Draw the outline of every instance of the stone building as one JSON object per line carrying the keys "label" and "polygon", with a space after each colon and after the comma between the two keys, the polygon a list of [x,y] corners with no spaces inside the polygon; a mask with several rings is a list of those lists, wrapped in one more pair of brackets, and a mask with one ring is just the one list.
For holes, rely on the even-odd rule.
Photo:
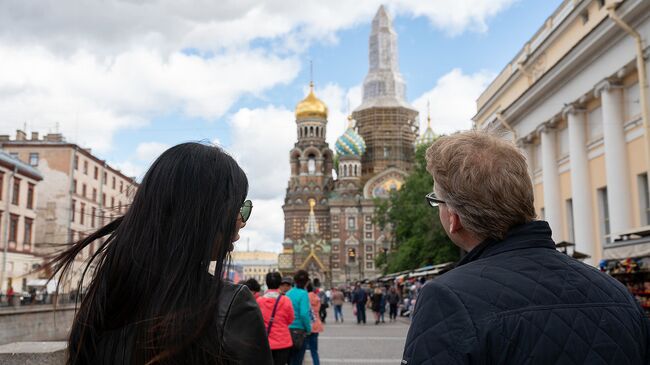
{"label": "stone building", "polygon": [[378,253],[389,248],[390,238],[375,225],[374,198],[387,198],[390,191],[401,187],[412,166],[414,155],[414,145],[418,132],[418,112],[406,102],[406,87],[398,68],[397,37],[388,14],[382,5],[373,19],[369,43],[369,71],[364,81],[362,103],[350,116],[347,130],[336,142],[337,173],[334,179],[333,172],[335,156],[326,141],[327,106],[314,95],[312,83],[308,96],[296,106],[297,141],[290,153],[291,174],[283,207],[285,218],[285,236],[282,253],[279,258],[279,268],[284,273],[292,273],[299,269],[306,269],[312,278],[317,278],[328,284],[334,285],[379,275],[379,269],[375,267],[375,258]]}
{"label": "stone building", "polygon": [[[34,240],[34,252],[40,255],[46,255],[59,248],[64,244],[78,240],[125,212],[129,205],[137,184],[134,178],[125,175],[91,153],[91,149],[85,149],[73,143],[68,143],[61,134],[47,134],[42,138],[34,131],[28,139],[25,132],[19,130],[13,140],[8,136],[0,136],[0,146],[14,157],[38,169],[43,177],[42,183],[37,195]],[[80,261],[89,257],[97,248],[97,244],[93,244],[82,252],[78,258]]]}
{"label": "stone building", "polygon": [[269,272],[273,272],[278,271],[278,253],[261,251],[250,251],[235,251],[231,252],[232,264],[242,269],[242,280],[253,278],[257,280],[261,285],[265,285],[266,274]]}
{"label": "stone building", "polygon": [[647,73],[649,50],[647,41],[650,37],[650,2],[643,0],[565,0],[480,96],[477,102],[478,110],[474,120],[478,129],[509,131],[527,157],[535,190],[535,207],[539,217],[549,222],[555,240],[575,243],[575,250],[590,256],[587,262],[596,266],[601,259],[618,259],[650,256],[650,201],[648,173],[650,160],[650,140]]}
{"label": "stone building", "polygon": [[10,286],[19,293],[27,290],[27,280],[37,278],[37,275],[32,273],[33,270],[39,268],[42,263],[42,258],[34,254],[34,234],[37,218],[36,209],[38,202],[39,183],[44,179],[36,168],[20,161],[4,151],[0,151],[0,265],[0,292],[5,293]]}

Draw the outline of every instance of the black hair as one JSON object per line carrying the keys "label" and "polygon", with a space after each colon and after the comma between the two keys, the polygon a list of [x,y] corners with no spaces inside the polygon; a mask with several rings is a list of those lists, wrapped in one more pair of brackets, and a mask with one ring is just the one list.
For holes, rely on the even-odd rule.
{"label": "black hair", "polygon": [[317,288],[320,288],[321,284],[320,280],[318,278],[314,278],[313,281],[313,286]]}
{"label": "black hair", "polygon": [[[89,258],[78,285],[79,292],[89,269],[92,276],[76,314],[69,336],[67,364],[176,364],[180,363],[203,364],[223,364],[226,356],[219,345],[223,337],[218,326],[214,325],[224,274],[228,265],[232,242],[237,233],[237,219],[248,190],[248,182],[245,174],[232,157],[219,148],[199,143],[185,143],[169,148],[151,165],[138,188],[127,212],[56,256],[48,265],[53,269],[52,277],[59,275],[59,285],[71,273],[78,254],[96,240],[100,246]],[[216,261],[214,275],[209,273],[210,261]]]}
{"label": "black hair", "polygon": [[309,276],[307,271],[303,270],[299,270],[295,273],[294,278],[295,286],[299,288],[304,289],[305,286],[309,280]]}
{"label": "black hair", "polygon": [[312,282],[313,281],[308,281],[305,287],[306,291],[309,292],[313,292],[314,290],[314,286]]}
{"label": "black hair", "polygon": [[249,288],[251,292],[259,292],[261,291],[261,287],[258,281],[254,278],[250,278],[244,282],[244,285],[248,287]]}
{"label": "black hair", "polygon": [[268,289],[277,289],[281,286],[282,278],[279,272],[268,272],[265,279]]}

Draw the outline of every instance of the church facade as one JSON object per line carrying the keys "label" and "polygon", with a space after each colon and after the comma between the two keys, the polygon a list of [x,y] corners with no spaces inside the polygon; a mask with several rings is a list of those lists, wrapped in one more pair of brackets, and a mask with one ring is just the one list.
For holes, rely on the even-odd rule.
{"label": "church facade", "polygon": [[[406,85],[399,71],[396,33],[386,11],[382,5],[373,19],[369,45],[369,71],[364,81],[362,102],[348,118],[348,129],[337,139],[333,152],[326,140],[328,107],[317,98],[311,83],[309,95],[296,106],[297,141],[289,154],[291,169],[284,205],[285,227],[283,250],[278,259],[279,270],[287,276],[300,269],[308,270],[311,278],[318,278],[327,285],[335,286],[379,275],[381,270],[375,266],[375,257],[389,249],[391,239],[388,232],[382,231],[375,221],[375,199],[386,199],[392,190],[400,189],[412,167],[418,128],[418,112],[406,102]],[[336,178],[332,172],[336,167]]]}

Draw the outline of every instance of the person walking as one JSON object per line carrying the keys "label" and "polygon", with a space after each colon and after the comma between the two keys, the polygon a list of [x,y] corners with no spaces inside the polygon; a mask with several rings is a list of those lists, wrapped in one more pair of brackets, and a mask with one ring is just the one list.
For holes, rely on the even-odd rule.
{"label": "person walking", "polygon": [[389,305],[389,322],[397,321],[396,320],[397,316],[398,306],[401,300],[401,299],[395,287],[391,287],[388,294],[387,295],[387,301]]}
{"label": "person walking", "polygon": [[514,144],[504,139],[478,131],[468,131],[438,138],[426,151],[427,168],[435,183],[433,191],[424,197],[431,207],[437,209],[441,225],[453,243],[467,252],[455,268],[424,285],[419,292],[406,341],[401,365],[433,364],[650,364],[650,323],[639,304],[623,285],[613,278],[557,250],[549,224],[536,218],[533,187],[525,157]]}
{"label": "person walking", "polygon": [[381,310],[381,305],[383,301],[383,294],[380,288],[376,287],[373,292],[373,293],[370,298],[371,310],[372,310],[375,317],[375,323],[377,326],[380,322]]}
{"label": "person walking", "polygon": [[[226,282],[224,276],[226,259],[251,215],[252,202],[246,199],[249,184],[245,173],[231,157],[220,148],[198,143],[183,143],[167,149],[153,162],[136,190],[131,204],[125,213],[86,237],[70,245],[43,267],[53,268],[53,277],[58,275],[61,283],[77,268],[77,257],[95,243],[99,249],[85,262],[76,292],[82,293],[81,283],[88,283],[69,331],[66,359],[67,365],[88,364],[102,365],[117,364],[224,364],[227,358],[229,363],[272,365],[271,353],[264,328],[264,321],[258,305],[247,287]],[[216,262],[215,268],[210,267],[210,262]],[[83,278],[86,272],[93,276]]]}
{"label": "person walking", "polygon": [[274,365],[287,365],[291,349],[293,345],[289,329],[289,325],[294,321],[294,313],[293,306],[290,299],[288,298],[279,290],[282,280],[280,273],[276,272],[268,272],[265,279],[268,289],[264,294],[256,299],[262,313],[272,355]]}
{"label": "person walking", "polygon": [[338,324],[340,318],[341,323],[345,322],[344,321],[342,310],[342,307],[344,303],[345,299],[344,295],[342,291],[337,289],[338,288],[333,288],[332,291],[332,303],[334,310],[335,320]]}
{"label": "person walking", "polygon": [[315,293],[313,284],[309,282],[306,287],[309,297],[312,315],[312,326],[311,333],[307,337],[306,341],[307,343],[307,347],[310,351],[313,365],[319,365],[320,361],[318,351],[318,339],[319,333],[323,331],[323,324],[318,314],[321,307],[321,298]]}
{"label": "person walking", "polygon": [[305,287],[309,280],[308,273],[304,270],[298,270],[293,277],[295,286],[286,293],[287,297],[291,300],[294,311],[294,320],[289,326],[293,343],[289,363],[292,365],[301,365],[303,361],[307,345],[305,340],[307,335],[311,333],[311,307],[308,294]]}
{"label": "person walking", "polygon": [[356,312],[357,320],[357,324],[362,324],[360,323],[366,324],[366,305],[368,301],[368,296],[366,291],[362,288],[360,284],[357,284],[356,288],[352,294],[352,302],[354,306]]}

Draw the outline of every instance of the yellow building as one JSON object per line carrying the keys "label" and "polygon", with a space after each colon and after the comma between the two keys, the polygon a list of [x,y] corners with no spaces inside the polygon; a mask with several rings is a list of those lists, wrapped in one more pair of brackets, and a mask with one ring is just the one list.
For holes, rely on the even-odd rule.
{"label": "yellow building", "polygon": [[[535,190],[535,205],[539,217],[549,222],[556,242],[567,241],[576,243],[575,250],[589,255],[588,263],[596,264],[602,259],[650,256],[650,202],[646,134],[648,99],[639,82],[643,64],[648,67],[650,31],[650,0],[565,0],[480,96],[477,102],[477,113],[473,119],[477,129],[500,130],[516,140],[528,159]],[[633,35],[636,31],[645,42],[639,46]]]}
{"label": "yellow building", "polygon": [[278,271],[278,253],[262,251],[250,251],[233,251],[231,254],[233,265],[241,266],[243,274],[243,280],[253,278],[257,280],[261,285],[265,284],[266,273],[271,272]]}

